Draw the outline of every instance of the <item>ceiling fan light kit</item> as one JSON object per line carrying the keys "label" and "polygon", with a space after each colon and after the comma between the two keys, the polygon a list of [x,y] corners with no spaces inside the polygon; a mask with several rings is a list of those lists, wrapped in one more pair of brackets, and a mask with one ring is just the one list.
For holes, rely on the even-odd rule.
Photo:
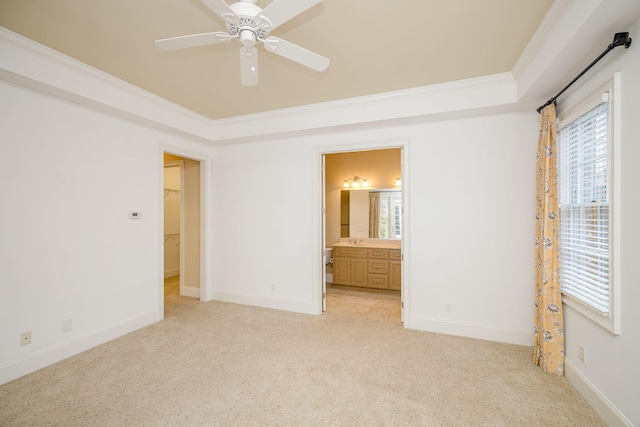
{"label": "ceiling fan light kit", "polygon": [[322,0],[273,0],[264,10],[257,5],[257,0],[241,0],[230,5],[223,0],[200,0],[218,16],[225,21],[227,32],[215,32],[189,35],[156,40],[156,45],[163,50],[174,50],[193,47],[228,42],[236,38],[241,43],[240,54],[241,82],[243,86],[252,86],[258,83],[257,71],[258,67],[257,61],[258,53],[256,46],[258,41],[264,44],[265,50],[286,58],[319,72],[324,71],[329,65],[329,59],[299,46],[274,36],[270,36],[270,32],[287,21],[320,2]]}

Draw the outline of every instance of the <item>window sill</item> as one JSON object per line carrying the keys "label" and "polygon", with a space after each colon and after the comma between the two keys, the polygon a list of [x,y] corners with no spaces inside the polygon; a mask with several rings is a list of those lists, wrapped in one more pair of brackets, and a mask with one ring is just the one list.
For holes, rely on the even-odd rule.
{"label": "window sill", "polygon": [[618,325],[615,325],[610,313],[602,313],[576,298],[563,292],[562,295],[562,302],[611,333],[618,336],[620,333]]}

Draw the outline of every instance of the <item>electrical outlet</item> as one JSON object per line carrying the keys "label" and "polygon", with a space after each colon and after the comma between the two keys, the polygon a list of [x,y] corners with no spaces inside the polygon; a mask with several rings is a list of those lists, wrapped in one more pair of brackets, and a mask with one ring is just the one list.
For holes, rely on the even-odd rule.
{"label": "electrical outlet", "polygon": [[20,346],[24,346],[30,344],[31,344],[32,339],[31,335],[31,331],[29,331],[21,334],[20,335]]}
{"label": "electrical outlet", "polygon": [[445,302],[444,307],[444,311],[447,312],[452,312],[452,303],[450,302]]}
{"label": "electrical outlet", "polygon": [[586,363],[586,350],[582,344],[579,348],[579,356],[580,360],[582,363]]}
{"label": "electrical outlet", "polygon": [[72,319],[68,319],[64,321],[62,327],[63,332],[67,332],[72,330]]}

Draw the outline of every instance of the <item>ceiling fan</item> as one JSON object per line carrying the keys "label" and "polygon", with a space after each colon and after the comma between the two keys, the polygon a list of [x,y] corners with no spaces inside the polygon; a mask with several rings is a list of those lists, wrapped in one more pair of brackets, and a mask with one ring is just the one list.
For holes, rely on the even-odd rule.
{"label": "ceiling fan", "polygon": [[241,42],[240,55],[241,83],[245,86],[252,86],[258,84],[258,55],[256,43],[260,42],[264,44],[266,50],[287,58],[319,72],[323,71],[329,66],[329,59],[308,50],[304,48],[269,34],[274,29],[313,6],[322,0],[274,0],[263,9],[257,6],[257,0],[242,0],[229,5],[223,0],[200,0],[209,8],[226,22],[227,32],[212,32],[161,39],[155,42],[158,47],[164,50],[174,50],[198,46],[227,42],[236,39]]}

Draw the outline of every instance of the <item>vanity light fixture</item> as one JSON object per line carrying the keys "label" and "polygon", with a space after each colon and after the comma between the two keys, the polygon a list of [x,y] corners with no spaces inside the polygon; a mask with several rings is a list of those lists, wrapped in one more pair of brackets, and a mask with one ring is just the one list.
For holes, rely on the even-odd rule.
{"label": "vanity light fixture", "polygon": [[[369,185],[367,181],[367,178],[357,177],[359,176],[354,176],[354,177],[346,179],[344,182],[343,187],[346,188],[351,188],[368,187]],[[352,182],[350,186],[349,181],[353,181]]]}
{"label": "vanity light fixture", "polygon": [[395,182],[395,186],[401,186],[401,179],[402,178],[398,177]]}

